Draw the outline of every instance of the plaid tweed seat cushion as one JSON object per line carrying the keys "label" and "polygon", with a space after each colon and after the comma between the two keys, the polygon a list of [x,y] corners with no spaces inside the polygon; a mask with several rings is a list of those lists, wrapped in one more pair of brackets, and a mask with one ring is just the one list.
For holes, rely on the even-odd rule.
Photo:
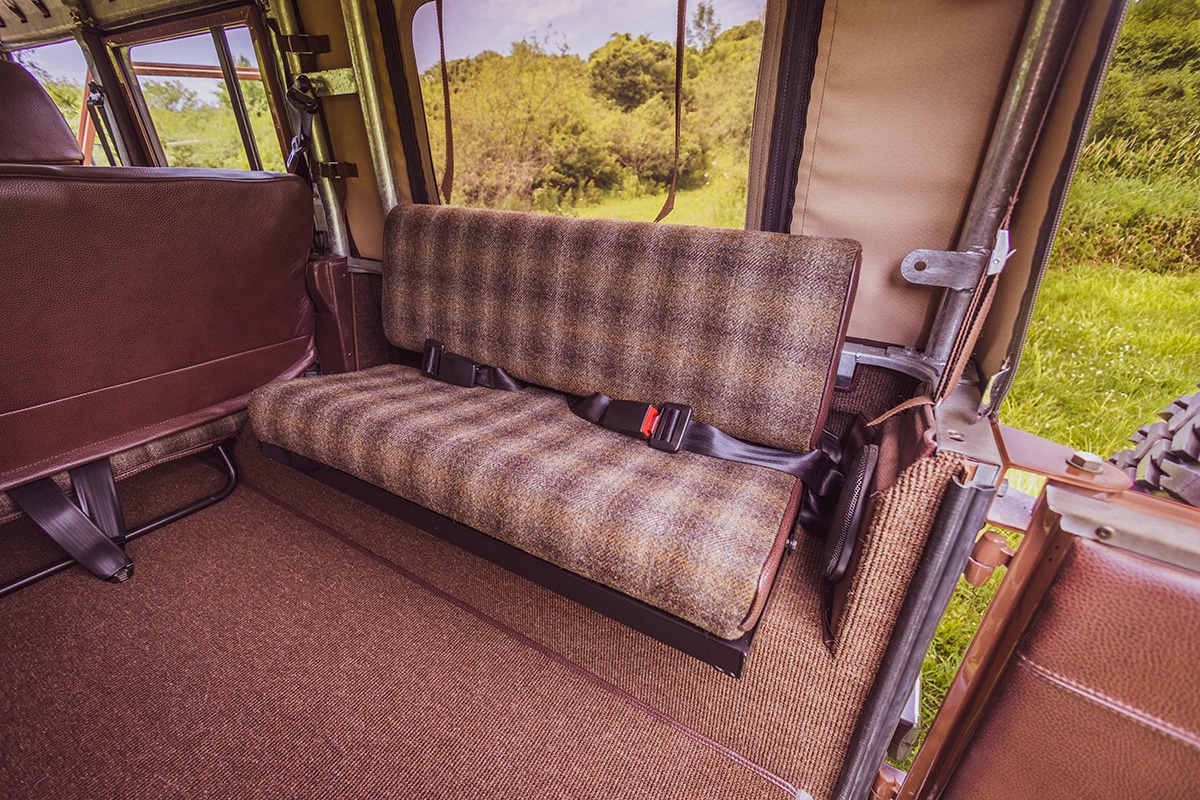
{"label": "plaid tweed seat cushion", "polygon": [[514,392],[452,386],[422,377],[416,369],[389,365],[353,373],[298,379],[265,386],[250,401],[252,425],[260,439],[343,471],[567,569],[664,610],[724,638],[737,639],[752,623],[792,525],[795,479],[783,473],[687,453],[667,454],[577,418],[560,395],[532,388]]}

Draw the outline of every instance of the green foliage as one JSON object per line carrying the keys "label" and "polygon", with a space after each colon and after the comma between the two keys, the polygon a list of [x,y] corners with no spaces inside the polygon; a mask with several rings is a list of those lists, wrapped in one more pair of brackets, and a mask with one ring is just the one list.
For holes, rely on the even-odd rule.
{"label": "green foliage", "polygon": [[592,88],[601,97],[609,99],[624,111],[631,111],[655,97],[661,97],[673,101],[675,80],[675,59],[674,48],[666,42],[652,41],[645,34],[635,38],[626,33],[612,35],[607,43],[590,55],[588,62]]}
{"label": "green foliage", "polygon": [[[673,44],[615,33],[585,61],[565,52],[549,53],[542,43],[527,40],[513,44],[508,56],[490,52],[448,63],[455,148],[455,180],[452,201],[467,205],[586,215],[599,203],[601,216],[618,207],[633,218],[653,218],[658,208],[643,214],[640,207],[659,204],[673,173],[675,55]],[[682,190],[702,190],[716,183],[721,187],[703,193],[702,218],[733,227],[744,225],[746,177],[763,24],[755,20],[722,33],[710,6],[702,3],[691,23],[691,47],[685,53],[684,109],[680,142],[678,187]],[[440,64],[422,74],[421,85],[435,167],[444,168],[445,148]],[[689,203],[679,203],[673,219],[683,220]]]}
{"label": "green foliage", "polygon": [[748,170],[750,141],[763,31],[762,22],[754,20],[724,32],[715,38],[699,62],[698,68],[691,80],[694,94],[692,128],[700,133],[702,147],[707,151],[720,151],[738,165],[742,175]]}
{"label": "green foliage", "polygon": [[1053,266],[1103,263],[1158,272],[1189,273],[1200,263],[1200,100],[1200,0],[1143,0],[1132,5],[1094,116],[1090,140],[1084,148],[1055,251]]}

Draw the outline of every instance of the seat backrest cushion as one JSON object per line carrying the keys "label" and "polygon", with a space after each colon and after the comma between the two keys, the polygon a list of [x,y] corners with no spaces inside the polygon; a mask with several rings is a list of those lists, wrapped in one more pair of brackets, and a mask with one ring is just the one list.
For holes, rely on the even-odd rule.
{"label": "seat backrest cushion", "polygon": [[479,362],[502,367],[522,380],[579,396],[599,391],[615,398],[692,404],[695,418],[750,441],[797,451],[810,449],[823,426],[856,279],[860,250],[857,242],[779,234],[430,206],[397,206],[389,217],[385,234],[384,323],[389,342],[401,348],[420,350],[426,337],[441,340],[448,349]]}
{"label": "seat backrest cushion", "polygon": [[218,170],[0,165],[0,219],[4,220],[0,347],[5,369],[0,396],[0,490],[82,464],[244,408],[250,392],[273,379],[298,375],[313,359],[313,311],[305,287],[305,269],[311,238],[311,191],[301,179],[290,175]]}
{"label": "seat backrest cushion", "polygon": [[65,119],[45,90],[30,73],[17,63],[0,60],[0,163],[45,164],[80,164],[83,160],[83,155]]}

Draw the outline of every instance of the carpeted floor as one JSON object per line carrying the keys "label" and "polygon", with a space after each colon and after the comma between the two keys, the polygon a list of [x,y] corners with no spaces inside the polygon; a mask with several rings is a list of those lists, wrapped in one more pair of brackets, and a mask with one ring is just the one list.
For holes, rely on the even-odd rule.
{"label": "carpeted floor", "polygon": [[[783,798],[795,795],[787,784],[511,629],[246,482],[229,500],[128,545],[136,577],[119,586],[102,583],[76,568],[0,600],[0,797],[412,797]],[[131,523],[210,489],[217,473],[194,458],[133,478],[120,489]],[[50,550],[20,521],[0,529],[9,572]]]}
{"label": "carpeted floor", "polygon": [[[957,463],[934,457],[915,465],[881,501],[881,522],[871,528],[834,655],[822,644],[816,582],[821,543],[806,538],[782,566],[742,679],[735,679],[262,456],[247,431],[236,448],[243,481],[233,496],[214,507],[129,544],[137,573],[119,587],[98,581],[76,568],[0,600],[0,797],[416,797],[725,798],[829,796],[945,484]],[[120,484],[130,527],[218,488],[224,478],[212,464],[194,457],[150,470]],[[13,578],[55,551],[26,522],[0,526],[0,574]]]}

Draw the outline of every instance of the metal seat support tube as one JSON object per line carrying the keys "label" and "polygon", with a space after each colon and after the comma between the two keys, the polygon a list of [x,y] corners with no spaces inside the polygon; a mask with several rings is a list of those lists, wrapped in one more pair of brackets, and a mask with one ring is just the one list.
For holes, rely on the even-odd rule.
{"label": "metal seat support tube", "polygon": [[[1013,76],[1010,82],[956,249],[990,254],[1011,200],[1019,190],[1027,160],[1036,144],[1044,117],[1058,85],[1060,75],[1070,53],[1087,0],[1040,0],[1032,9]],[[926,349],[926,356],[937,365],[946,364],[965,321],[976,289],[946,289]]]}

